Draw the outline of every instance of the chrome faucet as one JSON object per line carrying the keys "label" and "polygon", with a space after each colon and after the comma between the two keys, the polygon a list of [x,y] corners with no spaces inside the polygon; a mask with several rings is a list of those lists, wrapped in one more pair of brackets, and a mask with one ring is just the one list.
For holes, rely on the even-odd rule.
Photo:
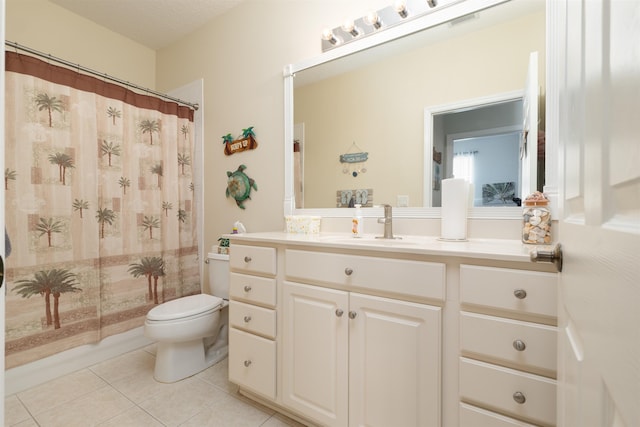
{"label": "chrome faucet", "polygon": [[392,205],[384,204],[384,218],[378,218],[378,223],[384,224],[384,236],[378,236],[375,238],[390,239],[394,239],[392,227],[393,223],[392,218]]}

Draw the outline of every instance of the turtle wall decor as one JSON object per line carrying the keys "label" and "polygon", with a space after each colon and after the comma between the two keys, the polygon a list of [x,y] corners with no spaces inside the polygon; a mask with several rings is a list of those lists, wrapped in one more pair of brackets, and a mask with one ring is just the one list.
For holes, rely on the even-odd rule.
{"label": "turtle wall decor", "polygon": [[234,171],[227,171],[227,182],[226,197],[232,197],[235,201],[238,207],[242,209],[246,209],[243,203],[246,199],[250,199],[251,188],[258,190],[257,185],[254,180],[248,177],[243,171],[247,168],[243,163]]}

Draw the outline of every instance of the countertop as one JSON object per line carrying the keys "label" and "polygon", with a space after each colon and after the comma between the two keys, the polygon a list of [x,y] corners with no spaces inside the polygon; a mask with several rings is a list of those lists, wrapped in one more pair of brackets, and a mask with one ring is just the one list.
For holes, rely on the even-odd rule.
{"label": "countertop", "polygon": [[376,238],[373,234],[366,234],[359,237],[354,237],[348,233],[297,234],[282,232],[254,232],[256,233],[228,234],[222,237],[231,239],[231,243],[251,243],[278,244],[290,246],[300,246],[380,252],[391,253],[401,253],[440,256],[447,256],[486,259],[504,261],[530,262],[530,252],[534,250],[549,251],[553,249],[553,245],[526,245],[518,240],[494,239],[469,239],[465,241],[444,241],[432,236],[416,236],[402,235],[393,240]]}

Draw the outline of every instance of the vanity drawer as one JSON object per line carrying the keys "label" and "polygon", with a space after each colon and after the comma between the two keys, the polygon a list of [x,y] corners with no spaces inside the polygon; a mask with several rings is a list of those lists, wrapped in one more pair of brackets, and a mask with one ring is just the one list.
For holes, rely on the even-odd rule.
{"label": "vanity drawer", "polygon": [[557,284],[557,274],[549,273],[490,267],[460,265],[460,295],[461,303],[475,305],[548,317],[556,318],[557,314],[556,300]]}
{"label": "vanity drawer", "polygon": [[556,344],[557,332],[555,327],[527,322],[472,313],[462,312],[460,322],[460,343],[462,353],[471,357],[483,359],[489,362],[505,363],[510,366],[547,376],[555,377],[556,369]]}
{"label": "vanity drawer", "polygon": [[276,342],[230,327],[229,338],[229,380],[271,399],[275,399],[276,393]]}
{"label": "vanity drawer", "polygon": [[230,266],[231,270],[237,270],[245,272],[252,273],[274,276],[276,273],[276,249],[274,248],[234,244],[230,252]]}
{"label": "vanity drawer", "polygon": [[275,307],[276,303],[276,278],[267,278],[242,274],[231,272],[230,277],[229,294],[231,299],[242,300],[246,302],[259,304],[271,307]]}
{"label": "vanity drawer", "polygon": [[328,283],[346,288],[359,288],[427,298],[439,300],[445,300],[445,264],[438,263],[364,256],[314,252],[286,249],[285,270],[287,278],[304,282]]}
{"label": "vanity drawer", "polygon": [[275,338],[276,332],[276,315],[275,310],[260,307],[231,300],[229,306],[229,322],[232,327],[235,327],[270,338]]}
{"label": "vanity drawer", "polygon": [[471,405],[460,403],[459,414],[460,418],[459,425],[461,427],[535,427],[535,425],[527,423],[489,411]]}
{"label": "vanity drawer", "polygon": [[[555,425],[556,413],[556,381],[543,377],[460,357],[460,396],[462,401],[508,414],[511,416],[535,423],[540,423],[544,425]],[[517,401],[520,396],[522,397],[521,404]]]}

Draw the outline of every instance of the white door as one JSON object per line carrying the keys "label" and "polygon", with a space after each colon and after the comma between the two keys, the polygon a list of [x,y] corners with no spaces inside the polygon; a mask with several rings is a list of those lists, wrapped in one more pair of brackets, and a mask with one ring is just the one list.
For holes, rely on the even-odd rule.
{"label": "white door", "polygon": [[346,427],[348,420],[348,353],[349,301],[347,292],[295,283],[284,282],[282,287],[283,297],[283,319],[287,320],[283,326],[282,349],[282,391],[284,404],[324,426],[337,427]]}
{"label": "white door", "polygon": [[350,334],[349,361],[349,427],[426,426],[440,426],[441,386],[440,382],[441,326],[441,307],[351,293],[349,301]]}
{"label": "white door", "polygon": [[559,312],[558,425],[567,427],[610,426],[640,427],[640,64],[640,3],[636,0],[553,0],[548,3],[552,8],[554,24],[548,29],[554,48],[558,50],[557,78],[559,114],[549,118],[557,121],[559,150],[559,239],[564,251],[564,269],[559,275],[560,308]]}

